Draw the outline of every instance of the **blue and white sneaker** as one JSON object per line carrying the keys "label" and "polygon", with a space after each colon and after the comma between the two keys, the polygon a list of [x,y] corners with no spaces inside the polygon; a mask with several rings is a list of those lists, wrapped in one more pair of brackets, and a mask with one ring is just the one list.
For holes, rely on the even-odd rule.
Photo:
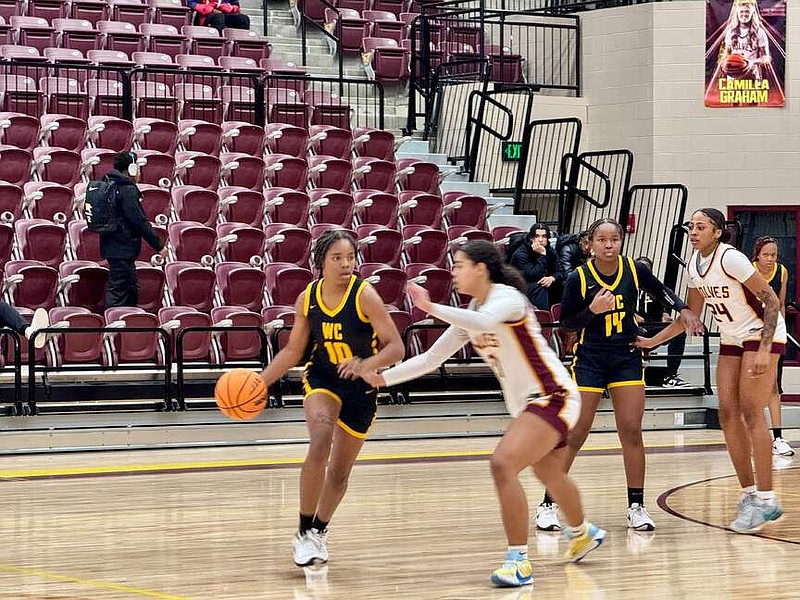
{"label": "blue and white sneaker", "polygon": [[506,560],[501,567],[493,571],[491,575],[491,582],[498,587],[519,587],[533,584],[532,569],[531,562],[527,559],[522,560]]}
{"label": "blue and white sneaker", "polygon": [[744,498],[740,503],[737,516],[730,525],[730,529],[738,533],[745,534],[750,534],[757,533],[766,523],[778,521],[783,515],[783,511],[776,497],[766,501],[758,499],[755,494],[748,494],[749,498]]}
{"label": "blue and white sneaker", "polygon": [[567,527],[563,530],[566,538],[571,541],[569,547],[564,557],[570,561],[576,563],[583,559],[587,554],[598,547],[603,543],[606,533],[606,531],[588,522],[582,535],[574,536]]}

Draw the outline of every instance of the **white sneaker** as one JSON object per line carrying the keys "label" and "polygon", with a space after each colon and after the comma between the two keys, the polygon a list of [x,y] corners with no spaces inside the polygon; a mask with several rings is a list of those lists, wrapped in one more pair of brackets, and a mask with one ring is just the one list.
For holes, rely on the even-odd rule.
{"label": "white sneaker", "polygon": [[792,456],[796,453],[786,440],[778,436],[773,442],[772,446],[773,454],[783,456]]}
{"label": "white sneaker", "polygon": [[541,504],[537,507],[536,522],[537,529],[544,531],[560,531],[562,528],[559,519],[559,509],[558,505],[554,503],[548,504]]}
{"label": "white sneaker", "polygon": [[690,387],[690,384],[685,381],[676,374],[666,377],[663,381],[662,387],[669,388],[677,388]]}
{"label": "white sneaker", "polygon": [[637,531],[651,531],[655,529],[655,524],[648,512],[644,507],[634,502],[627,510],[627,527]]}
{"label": "white sneaker", "polygon": [[296,565],[303,567],[313,564],[324,563],[328,561],[328,555],[326,533],[311,529],[302,534],[297,532],[292,541],[293,558]]}
{"label": "white sneaker", "polygon": [[[32,337],[35,331],[49,327],[50,323],[49,316],[47,310],[43,308],[38,308],[34,312],[30,326],[25,329],[25,337],[29,339]],[[37,350],[45,347],[47,335],[43,334],[36,336],[34,346]]]}
{"label": "white sneaker", "polygon": [[745,534],[752,534],[758,532],[766,523],[778,521],[783,515],[783,511],[776,497],[774,499],[761,501],[756,494],[751,494],[740,503],[737,516],[729,526],[734,532]]}

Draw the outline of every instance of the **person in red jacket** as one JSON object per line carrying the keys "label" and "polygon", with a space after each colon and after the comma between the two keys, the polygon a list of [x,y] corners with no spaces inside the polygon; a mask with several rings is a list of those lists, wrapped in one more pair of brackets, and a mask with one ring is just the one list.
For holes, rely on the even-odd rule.
{"label": "person in red jacket", "polygon": [[187,6],[195,11],[194,22],[195,25],[203,25],[215,28],[221,32],[226,27],[249,30],[250,26],[250,21],[248,16],[243,14],[239,4],[239,0],[187,0]]}

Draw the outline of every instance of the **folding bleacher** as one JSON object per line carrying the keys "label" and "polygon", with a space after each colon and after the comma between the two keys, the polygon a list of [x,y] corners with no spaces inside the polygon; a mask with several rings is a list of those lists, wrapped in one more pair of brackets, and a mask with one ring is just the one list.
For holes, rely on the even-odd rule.
{"label": "folding bleacher", "polygon": [[255,331],[244,331],[240,330],[229,334],[224,332],[216,336],[216,341],[220,347],[220,363],[237,361],[260,360],[262,351],[261,339],[256,330],[260,330],[263,326],[263,319],[261,315],[238,306],[222,306],[212,308],[211,313],[212,323],[217,326],[251,327]]}
{"label": "folding bleacher", "polygon": [[58,45],[62,48],[66,48],[79,51],[84,55],[91,50],[100,49],[100,43],[99,33],[89,20],[81,19],[68,19],[56,19],[52,22],[57,35]]}
{"label": "folding bleacher", "polygon": [[209,227],[215,226],[220,215],[218,192],[194,185],[182,185],[172,188],[172,204],[177,221],[193,221]]}
{"label": "folding bleacher", "polygon": [[229,56],[235,56],[252,59],[257,63],[262,59],[270,57],[271,51],[271,46],[268,40],[254,31],[231,28],[225,28],[223,31],[223,37],[225,41],[225,54]]}
{"label": "folding bleacher", "polygon": [[[160,336],[156,331],[148,332],[134,332],[127,331],[113,334],[109,342],[112,354],[112,364],[149,363],[156,363],[160,364],[163,360],[159,353],[159,344]],[[106,322],[110,328],[117,323],[124,323],[124,329],[133,328],[157,328],[159,324],[158,319],[153,311],[137,307],[116,307],[107,309],[104,314]]]}
{"label": "folding bleacher", "polygon": [[218,258],[223,261],[244,262],[248,263],[263,259],[265,247],[265,235],[262,229],[239,223],[221,223],[216,226],[217,235],[220,249]]}
{"label": "folding bleacher", "polygon": [[189,307],[207,313],[211,310],[213,301],[216,278],[213,270],[201,266],[195,262],[179,260],[165,264],[164,270],[167,286],[174,305]]}
{"label": "folding bleacher", "polygon": [[[48,366],[54,367],[69,364],[103,364],[107,361],[103,351],[103,341],[104,335],[101,331],[74,333],[69,335],[55,334],[55,339],[50,342],[46,354]],[[87,308],[69,306],[50,308],[49,313],[50,320],[53,325],[66,324],[66,328],[101,328],[105,326],[105,320],[101,315],[93,313]]]}
{"label": "folding bleacher", "polygon": [[251,311],[260,312],[263,307],[266,276],[263,270],[252,266],[247,263],[225,261],[215,264],[216,281],[224,304],[244,307]]}
{"label": "folding bleacher", "polygon": [[153,23],[158,23],[170,25],[181,31],[182,27],[189,24],[191,19],[191,10],[180,0],[146,0],[150,10],[150,21]]}
{"label": "folding bleacher", "polygon": [[90,261],[64,261],[58,267],[60,276],[59,291],[64,306],[75,306],[84,308],[96,313],[102,313],[105,307],[105,288],[109,273],[108,269]]}
{"label": "folding bleacher", "polygon": [[[85,147],[87,134],[87,121],[77,114],[71,111],[72,105],[69,97],[63,96],[49,100],[49,105],[63,110],[51,110],[49,114],[43,115],[40,120],[41,128],[41,141],[47,145],[61,147],[78,153]],[[80,100],[82,105],[88,107],[88,98],[84,95]]]}
{"label": "folding bleacher", "polygon": [[[32,151],[39,141],[40,122],[36,117],[29,114],[17,112],[2,112],[0,115],[0,144],[16,147],[25,150]],[[2,79],[0,79],[0,87],[2,84]]]}
{"label": "folding bleacher", "polygon": [[100,34],[102,49],[123,52],[129,56],[134,52],[143,51],[143,36],[137,29],[135,25],[126,22],[102,20],[97,23],[97,27]]}
{"label": "folding bleacher", "polygon": [[264,196],[262,192],[238,186],[227,186],[218,190],[221,202],[220,210],[225,220],[232,222],[243,223],[256,227],[261,226],[264,220],[265,208]]}

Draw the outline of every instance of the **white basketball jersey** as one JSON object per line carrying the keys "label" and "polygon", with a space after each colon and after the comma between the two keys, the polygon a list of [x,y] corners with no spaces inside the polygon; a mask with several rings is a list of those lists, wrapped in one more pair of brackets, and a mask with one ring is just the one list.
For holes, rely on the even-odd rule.
{"label": "white basketball jersey", "polygon": [[[532,395],[549,395],[560,390],[566,390],[570,396],[578,397],[579,393],[567,370],[544,338],[532,306],[527,301],[524,317],[518,321],[502,323],[491,330],[480,333],[469,332],[469,339],[478,354],[489,364],[501,385],[509,412],[513,416],[517,416],[525,407]],[[509,286],[494,284],[486,304],[506,301],[519,305],[520,292]]]}
{"label": "white basketball jersey", "polygon": [[[708,264],[699,265],[700,254],[696,250],[692,255],[688,265],[688,287],[697,289],[705,299],[705,303],[714,316],[720,330],[722,343],[739,345],[748,340],[760,340],[764,324],[763,320],[764,308],[762,302],[742,284],[756,271],[745,255],[729,244],[720,243],[714,252]],[[786,328],[784,319],[779,312],[777,327],[773,338],[773,342],[786,343]],[[735,274],[728,273],[722,263],[724,256],[726,261],[737,266]]]}

